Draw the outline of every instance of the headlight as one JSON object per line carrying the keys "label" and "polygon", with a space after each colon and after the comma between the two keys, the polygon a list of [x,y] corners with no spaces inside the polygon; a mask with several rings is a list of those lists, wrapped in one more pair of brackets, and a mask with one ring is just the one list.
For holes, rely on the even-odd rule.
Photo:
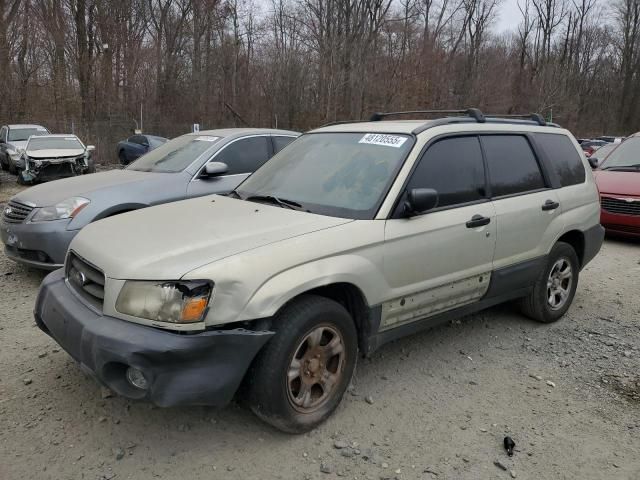
{"label": "headlight", "polygon": [[116,310],[121,313],[154,321],[176,323],[190,323],[202,321],[206,313],[212,292],[212,284],[208,281],[169,281],[165,282],[157,281],[126,281],[118,297],[116,304]]}
{"label": "headlight", "polygon": [[52,206],[41,208],[36,212],[31,221],[36,222],[49,221],[70,218],[72,218],[85,207],[90,203],[90,200],[82,197],[72,197]]}

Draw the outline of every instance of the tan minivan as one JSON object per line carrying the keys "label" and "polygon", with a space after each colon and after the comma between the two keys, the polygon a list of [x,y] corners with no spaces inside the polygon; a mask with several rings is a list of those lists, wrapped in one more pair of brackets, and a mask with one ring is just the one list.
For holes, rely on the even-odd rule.
{"label": "tan minivan", "polygon": [[335,410],[350,382],[358,356],[369,356],[382,344],[455,317],[518,298],[526,315],[546,323],[559,319],[571,305],[581,269],[598,253],[603,240],[598,195],[590,168],[572,134],[534,115],[524,119],[488,118],[476,109],[433,120],[384,120],[385,114],[376,114],[372,121],[329,125],[301,135],[227,196],[210,196],[137,211],[87,225],[72,241],[64,268],[50,274],[42,284],[35,311],[36,323],[101,382],[124,397],[148,400],[158,405],[225,405],[240,389],[257,416],[287,432],[307,432]]}

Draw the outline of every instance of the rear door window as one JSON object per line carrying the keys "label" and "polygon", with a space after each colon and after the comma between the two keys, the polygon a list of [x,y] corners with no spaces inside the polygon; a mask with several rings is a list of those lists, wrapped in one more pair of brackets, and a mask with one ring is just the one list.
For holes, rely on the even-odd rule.
{"label": "rear door window", "polygon": [[476,136],[448,138],[436,142],[424,153],[412,175],[407,187],[407,191],[416,188],[431,188],[437,190],[439,197],[438,207],[444,207],[477,201],[486,197],[484,165],[479,141]]}
{"label": "rear door window", "polygon": [[268,140],[268,136],[260,136],[241,139],[227,146],[215,157],[213,161],[222,162],[227,164],[229,168],[227,175],[246,173],[252,173],[269,159],[270,154]]}
{"label": "rear door window", "polygon": [[562,187],[583,183],[586,179],[585,168],[581,158],[572,141],[566,135],[556,134],[535,134],[535,143],[543,150],[550,164],[549,167],[556,175]]}
{"label": "rear door window", "polygon": [[524,193],[545,188],[545,182],[535,155],[526,137],[519,135],[486,135],[481,137],[489,171],[493,196],[498,197]]}

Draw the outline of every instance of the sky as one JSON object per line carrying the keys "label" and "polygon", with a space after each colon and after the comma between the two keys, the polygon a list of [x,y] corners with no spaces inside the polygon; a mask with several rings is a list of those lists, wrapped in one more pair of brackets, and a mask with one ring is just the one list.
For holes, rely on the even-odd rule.
{"label": "sky", "polygon": [[521,20],[521,14],[517,5],[517,0],[504,0],[498,8],[498,16],[494,28],[496,32],[501,33],[507,31],[516,29]]}

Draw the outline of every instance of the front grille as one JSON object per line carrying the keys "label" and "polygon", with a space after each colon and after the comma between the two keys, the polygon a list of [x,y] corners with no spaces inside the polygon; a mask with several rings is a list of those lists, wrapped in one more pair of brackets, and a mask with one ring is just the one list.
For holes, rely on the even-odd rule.
{"label": "front grille", "polygon": [[72,252],[71,251],[67,260],[66,267],[66,279],[71,288],[96,309],[102,311],[104,296],[105,277],[102,271],[91,265]]}
{"label": "front grille", "polygon": [[635,199],[635,201],[629,202],[623,199],[608,197],[602,197],[601,202],[602,208],[609,213],[636,216],[640,216],[640,199]]}
{"label": "front grille", "polygon": [[21,223],[26,219],[33,209],[34,207],[15,201],[11,200],[6,206],[3,211],[2,218],[4,222],[16,224]]}

